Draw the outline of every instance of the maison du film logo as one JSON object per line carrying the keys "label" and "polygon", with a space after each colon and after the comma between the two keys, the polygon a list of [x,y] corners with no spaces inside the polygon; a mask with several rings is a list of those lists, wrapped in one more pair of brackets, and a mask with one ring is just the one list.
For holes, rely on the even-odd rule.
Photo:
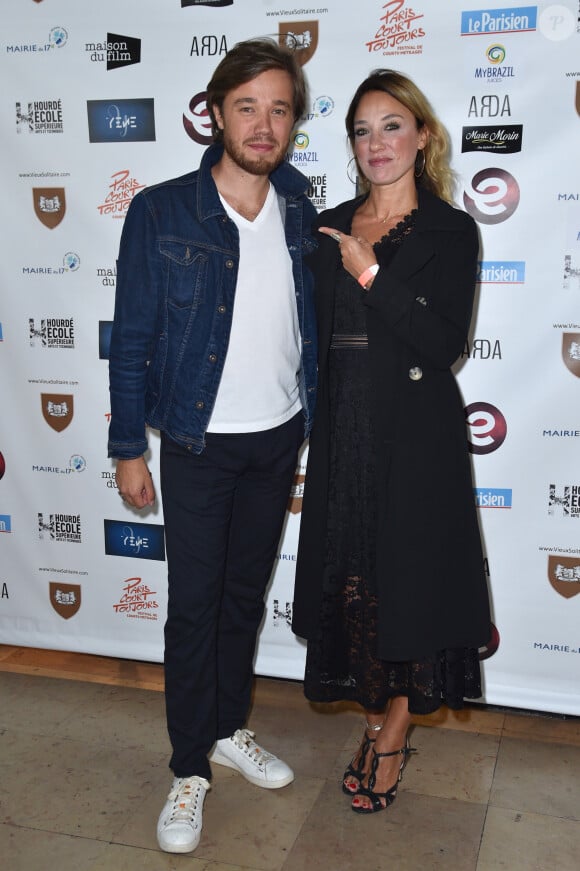
{"label": "maison du film logo", "polygon": [[43,348],[54,349],[71,349],[75,347],[75,330],[73,318],[45,318],[37,321],[33,318],[29,318],[29,342],[31,347],[39,346]]}
{"label": "maison du film logo", "polygon": [[116,172],[111,176],[111,180],[108,186],[108,191],[103,202],[97,208],[100,215],[107,216],[114,218],[124,218],[131,202],[137,192],[146,186],[141,183],[135,178],[131,176],[129,169],[124,169]]}
{"label": "maison du film logo", "polygon": [[507,434],[507,423],[504,416],[498,408],[488,402],[475,402],[466,406],[465,411],[470,451],[474,454],[486,454],[496,451],[503,443]]}
{"label": "maison du film logo", "polygon": [[209,145],[213,140],[211,121],[207,107],[207,91],[196,93],[191,99],[188,106],[189,114],[183,113],[182,118],[184,128],[189,137],[198,144],[203,145]]}
{"label": "maison du film logo", "polygon": [[157,622],[159,605],[154,597],[158,594],[146,584],[141,577],[132,577],[124,580],[121,594],[118,601],[113,605],[113,609],[116,614],[123,615],[127,618],[152,620]]}
{"label": "maison du film logo", "polygon": [[137,98],[133,99],[99,100],[87,100],[87,111],[89,130],[89,142],[94,143],[121,143],[147,141],[155,141],[155,129],[154,98]]}
{"label": "maison du film logo", "polygon": [[315,53],[318,46],[318,21],[314,20],[312,21],[296,21],[280,23],[278,32],[280,44],[285,46],[293,52],[299,64],[303,66],[312,58]]}
{"label": "maison du film logo", "polygon": [[578,519],[580,516],[580,486],[568,484],[563,485],[549,484],[548,511],[548,515],[561,517]]}
{"label": "maison du film logo", "polygon": [[12,533],[11,517],[10,515],[0,514],[0,533]]}
{"label": "maison du film logo", "polygon": [[18,134],[51,134],[62,133],[64,128],[63,122],[62,99],[27,102],[16,102],[16,129]]}
{"label": "maison du film logo", "polygon": [[373,37],[365,43],[369,53],[381,52],[384,56],[395,55],[415,55],[422,54],[423,50],[422,41],[426,35],[424,27],[424,13],[414,5],[403,0],[392,0],[381,6],[383,13],[380,17],[380,22]]}
{"label": "maison du film logo", "polygon": [[463,199],[466,210],[475,220],[482,224],[493,225],[500,223],[510,218],[518,207],[520,199],[520,191],[516,179],[507,171],[495,167],[482,170],[475,174],[469,187],[464,191]]}
{"label": "maison du film logo", "polygon": [[85,43],[85,51],[89,56],[89,60],[94,63],[106,63],[106,69],[111,70],[140,63],[141,57],[141,39],[113,33],[107,33],[105,42]]}
{"label": "maison du film logo", "polygon": [[57,513],[44,514],[39,512],[37,516],[38,522],[38,531],[39,539],[45,541],[53,541],[63,543],[82,543],[82,539],[81,520],[80,515],[76,515]]}

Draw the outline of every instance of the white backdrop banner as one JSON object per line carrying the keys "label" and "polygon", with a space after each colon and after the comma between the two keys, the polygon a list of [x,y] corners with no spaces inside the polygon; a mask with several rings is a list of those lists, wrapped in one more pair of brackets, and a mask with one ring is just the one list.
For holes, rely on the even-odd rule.
{"label": "white backdrop banner", "polygon": [[[121,226],[132,197],[145,186],[196,169],[210,134],[204,91],[218,61],[237,41],[262,35],[295,42],[310,86],[309,111],[298,123],[289,160],[311,179],[310,196],[319,211],[353,196],[343,118],[356,85],[376,67],[396,68],[411,76],[426,93],[450,132],[458,181],[457,204],[477,220],[482,239],[476,315],[457,373],[464,398],[495,629],[492,643],[482,652],[486,702],[580,715],[580,161],[580,0],[532,5],[508,2],[486,6],[478,0],[327,1],[327,6],[295,8],[277,0],[104,0],[74,4],[67,0],[5,0],[0,49],[3,208],[1,217],[0,384],[0,640],[5,643],[161,661],[167,585],[161,505],[140,515],[124,507],[115,489],[113,463],[105,457],[109,410],[107,361]],[[271,585],[256,660],[257,673],[301,679],[306,649],[291,633],[293,579],[305,464],[301,457]],[[150,465],[158,487],[158,433],[150,433]],[[438,510],[438,493],[418,492],[416,496]]]}

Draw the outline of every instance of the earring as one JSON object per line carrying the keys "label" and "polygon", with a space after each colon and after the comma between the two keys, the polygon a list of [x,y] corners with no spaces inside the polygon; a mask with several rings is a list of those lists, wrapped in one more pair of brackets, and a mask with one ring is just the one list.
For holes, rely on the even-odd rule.
{"label": "earring", "polygon": [[[348,179],[353,185],[357,185],[358,181],[358,172],[356,172],[357,168],[356,163],[354,156],[353,155],[348,162],[346,171]],[[351,164],[354,164],[356,173],[354,178],[351,177]]]}
{"label": "earring", "polygon": [[[414,174],[417,179],[421,178],[425,170],[426,162],[426,158],[424,150],[420,149],[417,154],[415,165],[415,170]],[[417,161],[419,158],[421,154],[423,159],[421,169],[417,171],[418,167],[417,166]]]}

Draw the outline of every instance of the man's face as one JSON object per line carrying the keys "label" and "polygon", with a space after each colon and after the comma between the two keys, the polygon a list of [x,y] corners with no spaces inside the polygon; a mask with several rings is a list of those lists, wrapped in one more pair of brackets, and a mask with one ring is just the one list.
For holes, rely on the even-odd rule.
{"label": "man's face", "polygon": [[288,148],[291,131],[294,125],[293,106],[293,86],[289,74],[283,70],[273,69],[262,73],[252,80],[235,88],[226,95],[221,112],[216,105],[214,111],[218,126],[223,132],[223,140],[225,151],[229,158],[245,171],[254,175],[268,175],[283,161]]}

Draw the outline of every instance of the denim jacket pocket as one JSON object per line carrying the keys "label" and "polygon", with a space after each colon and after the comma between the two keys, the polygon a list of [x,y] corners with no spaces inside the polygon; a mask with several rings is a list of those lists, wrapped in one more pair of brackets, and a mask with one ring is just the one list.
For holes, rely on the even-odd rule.
{"label": "denim jacket pocket", "polygon": [[175,240],[164,240],[159,242],[159,249],[165,260],[165,282],[168,304],[177,309],[188,309],[195,308],[204,301],[204,291],[207,277],[208,261],[207,253],[199,250],[194,243]]}

